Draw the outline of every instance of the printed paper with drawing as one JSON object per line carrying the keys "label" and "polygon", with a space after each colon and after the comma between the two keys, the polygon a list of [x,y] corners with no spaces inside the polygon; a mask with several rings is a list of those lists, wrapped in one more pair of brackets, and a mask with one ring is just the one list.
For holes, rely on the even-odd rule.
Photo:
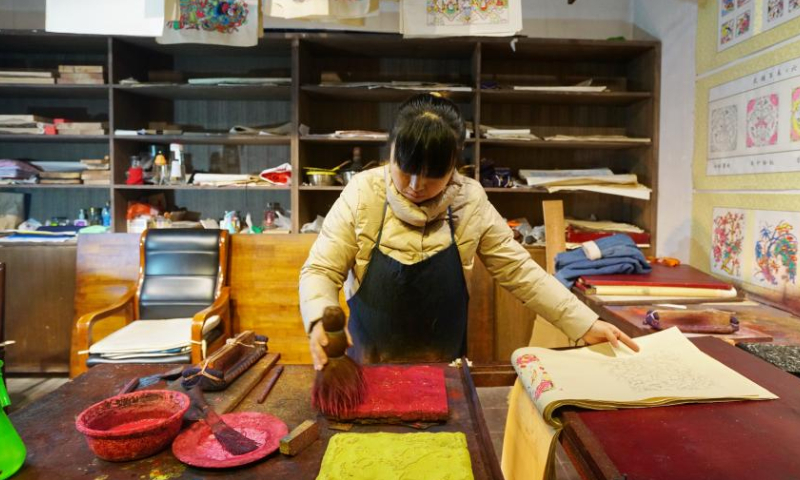
{"label": "printed paper with drawing", "polygon": [[695,347],[676,327],[636,339],[642,350],[637,354],[623,346],[616,350],[607,343],[572,350],[558,351],[534,347],[520,348],[512,356],[513,365],[537,409],[551,425],[560,426],[553,413],[559,406],[570,405],[594,409],[629,408],[672,405],[688,403],[745,400],[776,399],[775,395],[702,352]]}

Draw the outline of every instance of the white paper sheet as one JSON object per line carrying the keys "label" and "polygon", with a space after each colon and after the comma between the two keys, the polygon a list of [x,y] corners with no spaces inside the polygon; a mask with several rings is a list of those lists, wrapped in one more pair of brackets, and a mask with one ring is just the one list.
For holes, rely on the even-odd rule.
{"label": "white paper sheet", "polygon": [[401,5],[401,32],[408,37],[459,36],[513,36],[522,29],[521,0],[493,1],[468,0],[464,1],[438,0],[402,0]]}
{"label": "white paper sheet", "polygon": [[104,0],[100,1],[80,0],[46,0],[46,12],[45,29],[49,32],[84,34],[142,36],[153,37],[161,35],[164,22],[164,0]]}

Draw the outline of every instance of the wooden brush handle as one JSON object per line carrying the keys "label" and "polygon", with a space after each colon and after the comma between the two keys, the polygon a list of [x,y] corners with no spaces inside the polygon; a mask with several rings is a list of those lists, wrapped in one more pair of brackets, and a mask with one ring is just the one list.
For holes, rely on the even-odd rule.
{"label": "wooden brush handle", "polygon": [[345,328],[345,317],[344,313],[340,307],[327,307],[324,312],[322,320],[323,327],[328,338],[328,345],[323,347],[328,357],[333,358],[339,357],[345,354],[348,344]]}

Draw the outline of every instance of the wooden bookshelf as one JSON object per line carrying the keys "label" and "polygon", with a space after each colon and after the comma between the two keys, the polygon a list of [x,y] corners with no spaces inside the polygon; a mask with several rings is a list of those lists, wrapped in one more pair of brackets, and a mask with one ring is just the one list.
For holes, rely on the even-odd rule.
{"label": "wooden bookshelf", "polygon": [[[265,203],[277,201],[292,212],[292,229],[296,234],[303,224],[325,214],[344,187],[304,186],[303,166],[330,168],[351,157],[353,147],[361,147],[364,163],[389,157],[386,141],[303,137],[297,133],[302,123],[314,134],[353,129],[389,131],[400,103],[419,92],[387,88],[368,89],[320,86],[324,74],[336,73],[343,82],[426,81],[467,85],[471,91],[442,92],[460,106],[465,119],[477,124],[530,128],[537,136],[611,134],[650,138],[648,143],[468,139],[465,149],[464,162],[473,165],[477,180],[482,157],[515,173],[522,168],[585,168],[608,167],[618,173],[637,173],[640,182],[654,190],[650,201],[579,192],[546,193],[535,189],[486,188],[489,198],[506,218],[525,217],[533,224],[542,223],[541,200],[563,198],[567,215],[633,222],[650,232],[655,243],[658,176],[658,134],[660,46],[657,42],[542,39],[518,39],[512,50],[507,39],[480,38],[404,39],[396,35],[341,33],[268,33],[255,48],[242,48],[196,45],[160,45],[147,38],[85,36],[9,31],[0,32],[0,67],[54,69],[60,64],[104,65],[107,85],[0,85],[0,113],[31,113],[77,120],[109,122],[109,136],[77,136],[0,135],[0,157],[72,161],[110,154],[113,183],[107,186],[1,185],[3,191],[30,192],[31,214],[74,217],[78,209],[112,202],[114,231],[124,232],[127,202],[162,192],[170,205],[197,208],[206,217],[228,210],[250,211],[254,219],[261,217]],[[127,186],[124,182],[130,156],[158,144],[167,153],[169,143],[183,143],[193,169],[229,173],[252,173],[290,162],[296,175],[292,187]],[[202,135],[114,135],[116,129],[139,130],[153,120],[225,133],[234,125],[252,126],[291,122],[291,136]],[[171,70],[182,72],[185,78],[235,76],[292,78],[290,86],[226,86],[148,84],[148,71]],[[588,80],[608,87],[608,92],[564,92],[512,90],[513,85],[569,85]],[[140,85],[120,84],[133,77]]]}

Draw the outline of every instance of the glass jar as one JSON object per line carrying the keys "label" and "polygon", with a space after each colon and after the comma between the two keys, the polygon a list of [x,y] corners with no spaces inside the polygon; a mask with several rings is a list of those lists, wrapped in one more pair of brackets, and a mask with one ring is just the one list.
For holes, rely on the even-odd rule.
{"label": "glass jar", "polygon": [[280,209],[280,203],[276,202],[268,202],[265,209],[264,214],[262,226],[265,229],[273,229],[277,228],[276,222],[278,213],[277,213]]}

